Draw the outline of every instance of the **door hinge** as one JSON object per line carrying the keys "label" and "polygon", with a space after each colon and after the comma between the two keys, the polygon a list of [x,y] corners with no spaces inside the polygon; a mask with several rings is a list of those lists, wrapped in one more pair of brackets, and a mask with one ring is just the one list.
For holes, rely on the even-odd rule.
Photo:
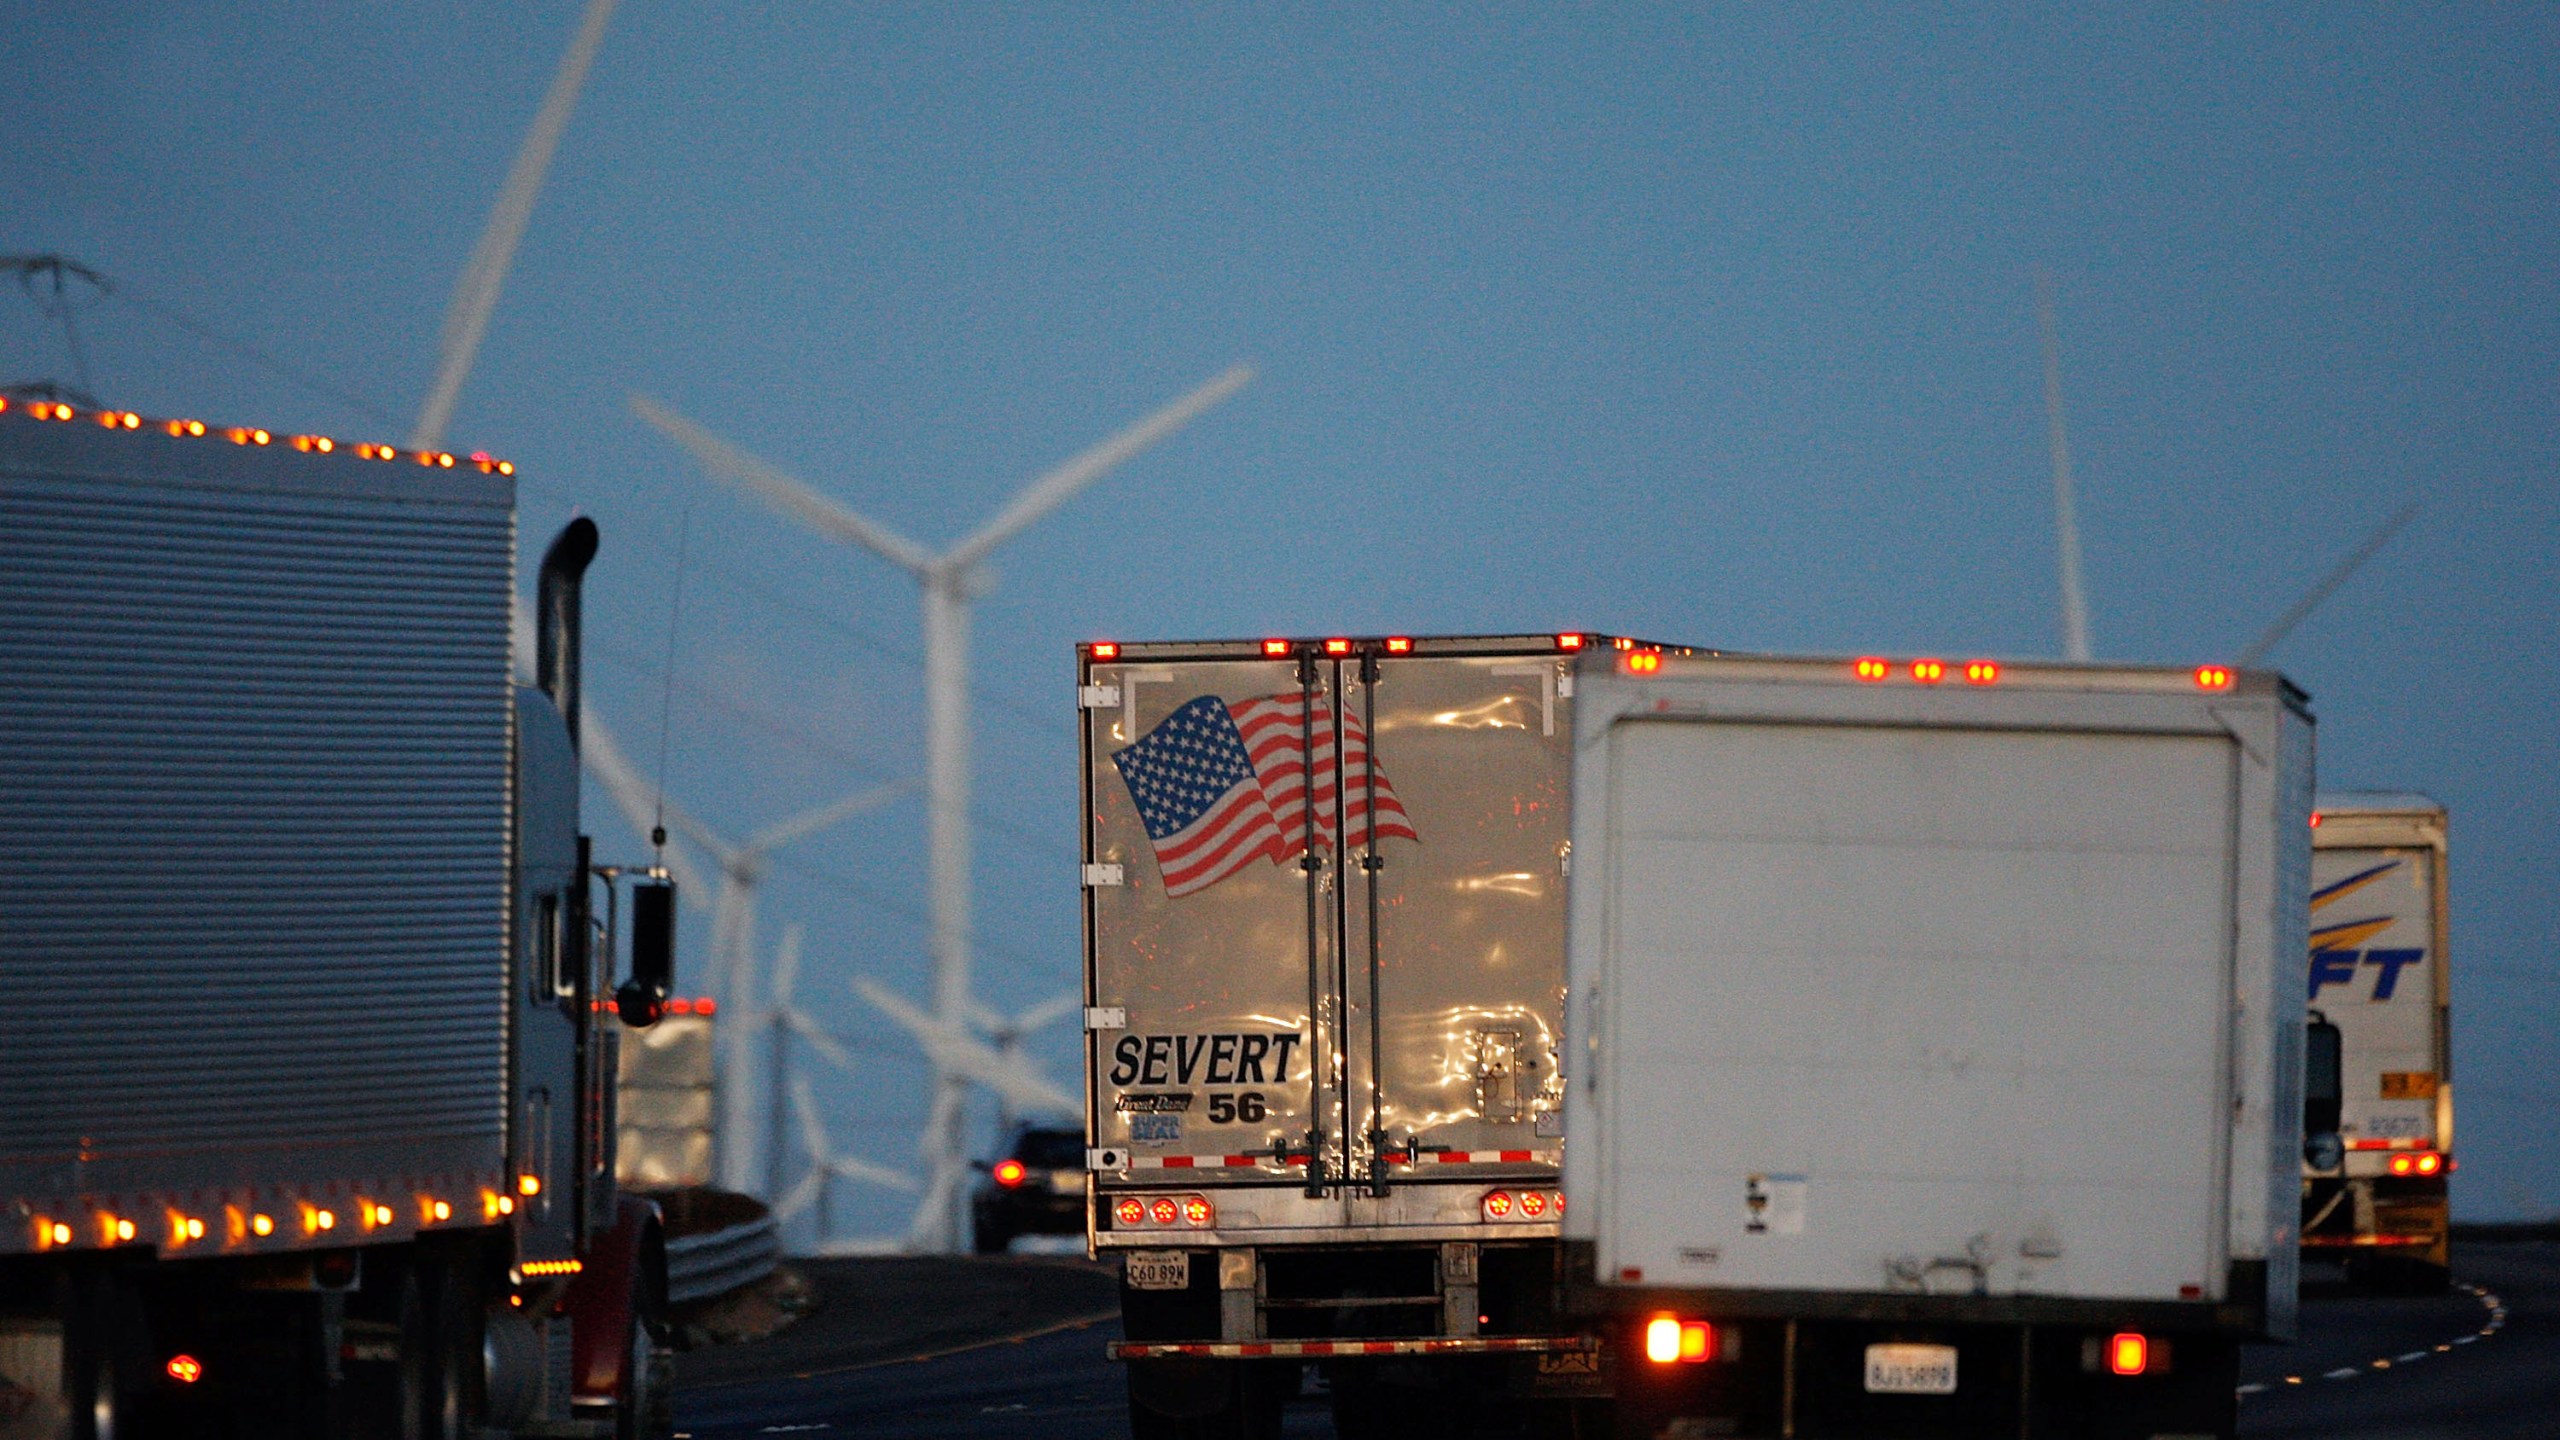
{"label": "door hinge", "polygon": [[1084,1028],[1088,1031],[1118,1030],[1126,1028],[1126,1007],[1106,1006],[1090,1006],[1084,1008]]}
{"label": "door hinge", "polygon": [[1122,693],[1121,687],[1114,685],[1081,685],[1079,689],[1079,708],[1085,710],[1106,709],[1121,705]]}
{"label": "door hinge", "polygon": [[1116,863],[1090,863],[1082,866],[1082,884],[1087,887],[1117,887],[1125,884],[1125,871],[1123,865]]}

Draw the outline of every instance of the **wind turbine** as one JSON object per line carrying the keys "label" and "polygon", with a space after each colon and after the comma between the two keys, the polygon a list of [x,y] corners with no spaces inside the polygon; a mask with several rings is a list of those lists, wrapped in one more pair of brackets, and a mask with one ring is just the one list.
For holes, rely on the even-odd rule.
{"label": "wind turbine", "polygon": [[589,0],[580,25],[510,168],[485,227],[455,287],[440,331],[438,371],[412,433],[410,449],[438,450],[552,161],[618,0]]}
{"label": "wind turbine", "polygon": [[2052,276],[2039,266],[2035,276],[2044,365],[2044,385],[2055,496],[2064,651],[2067,661],[2088,663],[2091,655],[2075,506],[2075,494],[2065,427]]}
{"label": "wind turbine", "polygon": [[[831,538],[861,545],[909,572],[921,587],[925,658],[928,855],[936,1023],[948,1030],[964,1025],[971,1006],[968,647],[969,604],[989,583],[983,564],[994,550],[1110,471],[1168,436],[1248,383],[1251,369],[1240,364],[1030,483],[987,525],[938,555],[730,444],[645,396],[632,396],[634,413],[694,455],[705,470]],[[959,1249],[968,1076],[936,1059],[934,1094],[923,1145],[933,1173],[912,1232],[916,1248],[947,1253]]]}
{"label": "wind turbine", "polygon": [[[1068,991],[1009,1016],[981,1004],[972,1004],[971,1011],[972,1021],[986,1032],[1000,1059],[1011,1067],[1027,1066],[1021,1043],[1026,1037],[1080,1009],[1081,995]],[[1012,1105],[1005,1101],[999,1115],[999,1130],[1010,1131],[1015,1119]]]}
{"label": "wind turbine", "polygon": [[909,1174],[832,1152],[830,1140],[806,1077],[793,1077],[788,1088],[789,1100],[811,1167],[772,1207],[777,1220],[789,1220],[817,1202],[817,1237],[820,1248],[824,1248],[830,1227],[829,1183],[836,1178],[872,1184],[910,1193],[919,1187]]}
{"label": "wind turbine", "polygon": [[2402,506],[2297,600],[2275,622],[2243,651],[2234,664],[2238,669],[2254,666],[2403,527],[2415,514],[2419,506],[2412,501]]}

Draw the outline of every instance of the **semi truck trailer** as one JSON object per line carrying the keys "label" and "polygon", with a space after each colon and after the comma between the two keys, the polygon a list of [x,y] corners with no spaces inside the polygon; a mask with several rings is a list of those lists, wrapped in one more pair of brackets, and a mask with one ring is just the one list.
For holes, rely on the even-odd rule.
{"label": "semi truck trailer", "polygon": [[2351,1282],[2383,1288],[2443,1289],[2449,1279],[2449,1179],[2453,1166],[2453,1096],[2450,1045],[2445,809],[2424,795],[2341,791],[2318,796],[2310,903],[2309,1024],[2301,1239],[2305,1256],[2341,1264]]}
{"label": "semi truck trailer", "polygon": [[2288,1334],[2293,1316],[2303,1027],[2295,1006],[2309,870],[2310,718],[2302,697],[2271,674],[1962,661],[1760,658],[1568,633],[1086,645],[1081,651],[1091,1250],[1120,1259],[1131,1422],[1137,1435],[1267,1433],[1312,1370],[1346,1435],[1512,1431],[1653,1436],[2227,1434],[2239,1342]]}
{"label": "semi truck trailer", "polygon": [[2290,1337],[2294,1323],[2304,1027],[2298,1009],[2310,862],[2313,724],[2304,697],[2273,673],[1883,657],[1823,660],[1635,654],[1586,665],[1577,679],[1565,1113],[1567,1309],[1596,1327],[1611,1360],[1619,1432],[1628,1435],[2145,1437],[2231,1435],[2239,1345]]}
{"label": "semi truck trailer", "polygon": [[[663,1251],[654,1207],[616,1190],[613,1151],[616,1030],[653,1019],[669,983],[674,892],[660,877],[598,865],[579,829],[580,591],[598,532],[576,520],[540,563],[535,683],[517,684],[510,655],[518,533],[510,463],[47,402],[0,402],[0,1435],[19,1437],[649,1435],[667,1432]],[[629,981],[609,983],[615,953],[628,952]]]}

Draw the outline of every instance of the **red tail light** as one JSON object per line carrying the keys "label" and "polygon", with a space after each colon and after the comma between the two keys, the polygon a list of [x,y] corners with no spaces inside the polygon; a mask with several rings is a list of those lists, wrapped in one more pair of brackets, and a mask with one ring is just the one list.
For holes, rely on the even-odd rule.
{"label": "red tail light", "polygon": [[1172,1225],[1179,1217],[1180,1211],[1175,1201],[1169,1198],[1159,1198],[1151,1204],[1149,1211],[1149,1218],[1159,1225]]}
{"label": "red tail light", "polygon": [[1516,1204],[1510,1192],[1497,1190],[1486,1195],[1482,1203],[1483,1214],[1490,1220],[1502,1220],[1510,1218]]}
{"label": "red tail light", "polygon": [[2112,1373],[2122,1376],[2140,1375],[2147,1369],[2149,1361],[2149,1344],[2146,1336],[2136,1332],[2121,1332],[2112,1336],[2108,1345],[2108,1364]]}
{"label": "red tail light", "polygon": [[1147,1208],[1144,1202],[1134,1197],[1126,1197],[1116,1202],[1113,1213],[1116,1223],[1123,1228],[1133,1228],[1143,1223],[1146,1218]]}
{"label": "red tail light", "polygon": [[992,1170],[992,1177],[997,1185],[1006,1188],[1019,1187],[1026,1179],[1027,1169],[1021,1161],[1009,1158],[997,1163]]}
{"label": "red tail light", "polygon": [[1214,1219],[1214,1208],[1206,1198],[1201,1196],[1188,1196],[1182,1202],[1182,1217],[1185,1223],[1196,1228],[1207,1228]]}
{"label": "red tail light", "polygon": [[202,1378],[205,1368],[195,1357],[185,1354],[174,1355],[166,1364],[165,1372],[171,1379],[182,1384],[194,1384]]}
{"label": "red tail light", "polygon": [[1673,1315],[1664,1314],[1652,1317],[1647,1323],[1644,1334],[1644,1352],[1648,1360],[1656,1364],[1688,1363],[1697,1364],[1712,1358],[1716,1348],[1713,1326],[1703,1321],[1685,1320]]}
{"label": "red tail light", "polygon": [[2443,1167],[2443,1157],[2434,1153],[2422,1153],[2416,1157],[2416,1172],[2422,1176],[2431,1176],[2440,1172]]}

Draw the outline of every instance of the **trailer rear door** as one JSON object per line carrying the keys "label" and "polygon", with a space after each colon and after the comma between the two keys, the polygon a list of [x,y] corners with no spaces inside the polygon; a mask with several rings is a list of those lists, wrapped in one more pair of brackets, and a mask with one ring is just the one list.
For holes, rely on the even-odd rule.
{"label": "trailer rear door", "polygon": [[1595,1007],[1601,1017],[1599,1253],[1604,1275],[1649,1283],[1765,1289],[2212,1299],[2224,1288],[2236,746],[2227,736],[1752,723],[1695,718],[1622,721],[1609,729],[1608,936]]}

